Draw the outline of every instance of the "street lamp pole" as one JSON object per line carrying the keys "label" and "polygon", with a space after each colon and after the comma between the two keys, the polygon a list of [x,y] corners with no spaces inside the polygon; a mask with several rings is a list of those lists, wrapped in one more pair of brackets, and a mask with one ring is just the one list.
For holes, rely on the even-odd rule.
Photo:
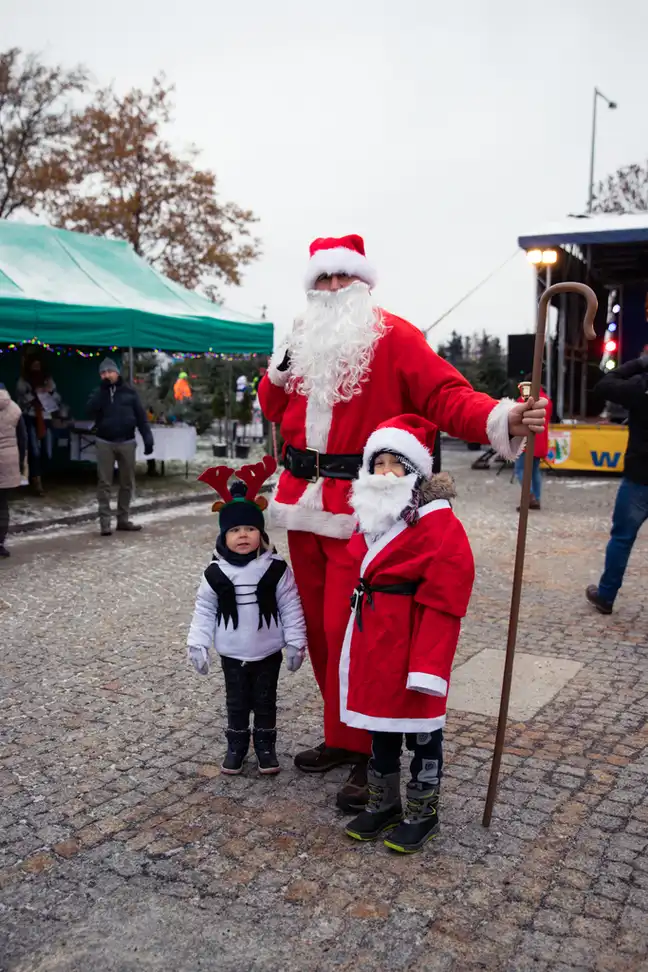
{"label": "street lamp pole", "polygon": [[617,108],[617,103],[607,98],[596,86],[594,89],[591,142],[590,157],[589,182],[587,213],[591,213],[593,204],[594,184],[595,146],[596,140],[597,105],[599,97],[607,103],[609,109],[613,110]]}

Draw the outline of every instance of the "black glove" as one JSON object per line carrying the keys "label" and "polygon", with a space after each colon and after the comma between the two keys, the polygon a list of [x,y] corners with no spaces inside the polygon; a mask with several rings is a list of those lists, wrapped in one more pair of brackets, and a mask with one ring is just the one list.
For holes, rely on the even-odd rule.
{"label": "black glove", "polygon": [[291,358],[290,351],[286,349],[286,352],[282,361],[277,367],[277,371],[282,372],[286,372],[290,368],[291,362]]}
{"label": "black glove", "polygon": [[154,451],[154,444],[150,443],[145,446],[144,453],[144,455],[147,456],[151,455]]}

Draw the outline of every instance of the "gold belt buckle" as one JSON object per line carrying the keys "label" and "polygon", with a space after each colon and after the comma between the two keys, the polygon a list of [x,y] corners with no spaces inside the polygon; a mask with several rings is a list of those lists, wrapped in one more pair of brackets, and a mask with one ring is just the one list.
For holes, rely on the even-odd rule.
{"label": "gold belt buckle", "polygon": [[320,454],[318,450],[311,448],[307,447],[305,451],[311,453],[315,454],[316,468],[315,477],[308,480],[311,483],[315,483],[319,480],[320,476]]}

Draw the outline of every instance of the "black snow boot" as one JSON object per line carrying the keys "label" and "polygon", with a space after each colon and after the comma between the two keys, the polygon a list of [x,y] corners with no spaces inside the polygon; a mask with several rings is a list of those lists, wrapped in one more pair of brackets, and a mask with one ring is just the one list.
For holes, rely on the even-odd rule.
{"label": "black snow boot", "polygon": [[250,739],[250,730],[237,730],[229,729],[225,732],[228,744],[227,752],[221,765],[221,772],[227,775],[237,775],[241,773],[248,752]]}
{"label": "black snow boot", "polygon": [[374,840],[387,830],[396,826],[402,819],[402,806],[400,794],[400,772],[384,775],[377,774],[370,760],[367,772],[367,778],[369,797],[365,810],[360,813],[346,826],[345,831],[348,836],[354,839],[362,841],[369,841]]}
{"label": "black snow boot", "polygon": [[260,729],[255,728],[253,733],[254,749],[257,757],[259,772],[264,775],[274,775],[280,772],[280,768],[275,749],[276,739],[276,730]]}
{"label": "black snow boot", "polygon": [[411,781],[406,788],[406,806],[405,817],[401,824],[392,831],[384,840],[385,846],[400,853],[413,853],[419,850],[430,840],[437,836],[439,831],[438,809],[440,789],[439,785],[432,786],[421,782]]}

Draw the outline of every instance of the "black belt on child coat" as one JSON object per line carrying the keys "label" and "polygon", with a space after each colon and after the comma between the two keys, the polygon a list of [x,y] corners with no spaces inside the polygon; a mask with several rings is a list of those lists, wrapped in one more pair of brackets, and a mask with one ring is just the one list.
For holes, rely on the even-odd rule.
{"label": "black belt on child coat", "polygon": [[353,612],[355,612],[355,620],[359,631],[362,631],[362,609],[365,598],[369,607],[373,607],[373,595],[376,593],[383,593],[397,595],[414,595],[419,585],[419,582],[404,582],[382,585],[372,585],[362,577],[351,598],[351,607]]}
{"label": "black belt on child coat", "polygon": [[345,455],[324,454],[313,449],[299,450],[289,445],[285,448],[284,461],[284,466],[296,478],[306,480],[310,482],[317,482],[320,477],[342,480],[352,480],[356,478],[361,467],[363,459],[362,455],[351,454]]}

